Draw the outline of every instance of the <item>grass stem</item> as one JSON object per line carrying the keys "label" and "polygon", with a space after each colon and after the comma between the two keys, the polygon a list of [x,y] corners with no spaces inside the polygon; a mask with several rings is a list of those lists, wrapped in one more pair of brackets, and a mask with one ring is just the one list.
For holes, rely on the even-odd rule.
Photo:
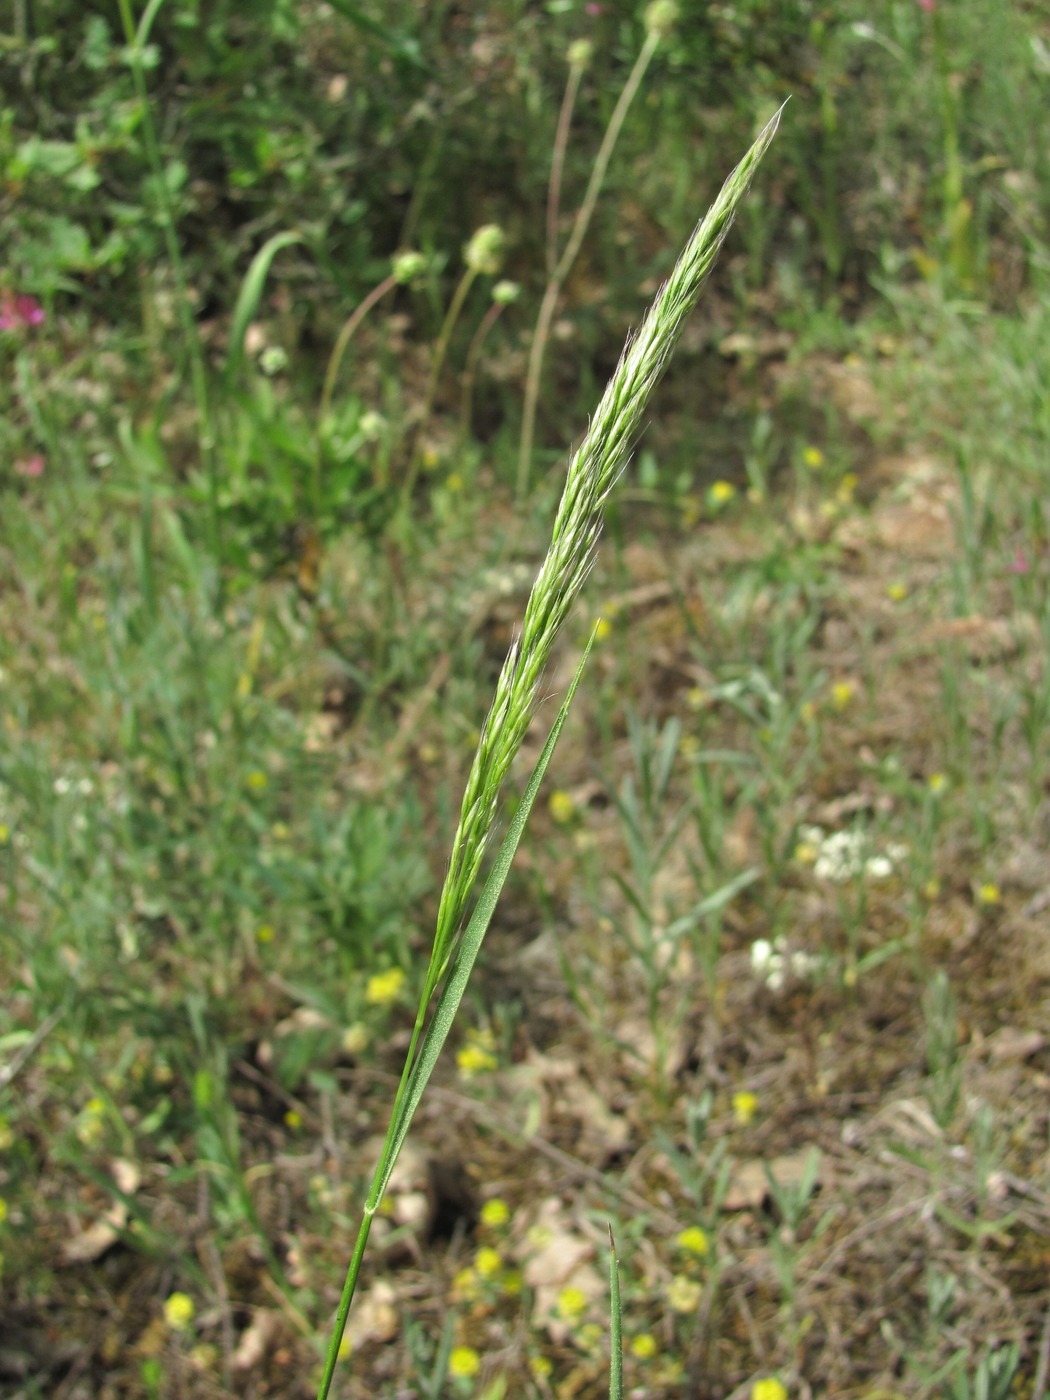
{"label": "grass stem", "polygon": [[[527,370],[516,488],[518,502],[525,500],[529,487],[536,418],[545,350],[560,295],[586,236],[620,131],[647,69],[661,41],[661,31],[655,27],[650,29],[612,114],[593,167],[583,201],[577,213],[566,248],[550,273],[533,336]],[[561,177],[561,164],[556,143],[548,211],[548,257],[551,262],[552,236],[556,236],[557,203]],[[570,93],[575,99],[572,68],[559,122],[559,136],[567,135]]]}

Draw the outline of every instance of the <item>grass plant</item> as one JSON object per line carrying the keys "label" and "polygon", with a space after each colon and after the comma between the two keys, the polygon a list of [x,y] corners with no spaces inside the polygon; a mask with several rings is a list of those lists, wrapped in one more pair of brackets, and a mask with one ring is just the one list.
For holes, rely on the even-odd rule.
{"label": "grass plant", "polygon": [[[1048,559],[1046,26],[1036,7],[894,5],[875,15],[833,0],[816,17],[784,6],[755,26],[738,5],[680,18],[652,58],[601,185],[611,217],[595,217],[561,296],[584,295],[555,412],[583,423],[648,279],[689,233],[697,189],[717,189],[712,152],[746,147],[755,115],[796,96],[711,286],[652,405],[646,451],[588,521],[606,528],[585,587],[601,621],[569,724],[557,702],[559,790],[540,802],[374,1220],[333,1393],[597,1397],[610,1389],[609,1221],[622,1265],[625,1393],[783,1400],[818,1393],[938,1400],[1014,1392],[1045,1400],[1050,1359],[1046,1249]],[[554,625],[529,596],[557,499],[548,473],[522,508],[512,504],[528,337],[573,221],[560,211],[608,127],[646,36],[639,4],[457,7],[391,0],[134,7],[131,46],[117,9],[20,3],[0,54],[0,370],[0,1390],[190,1400],[317,1391],[323,1347],[412,1035],[445,872],[466,898],[414,1054],[434,1058],[433,1012],[464,977],[508,855],[491,836],[471,894],[468,846],[515,807],[475,776],[455,870],[445,860],[478,730],[524,608],[536,640]],[[522,295],[511,315],[476,277],[440,355],[436,342],[463,270],[445,260],[490,221],[505,229]],[[529,714],[570,688],[585,634],[565,598]],[[397,247],[425,249],[427,301],[388,281]],[[427,488],[399,501],[428,391]],[[791,1186],[812,1148],[822,1163],[806,1203]],[[208,404],[200,414],[188,337],[198,342]],[[541,751],[531,726],[505,777]],[[565,515],[559,568],[577,569]],[[547,238],[522,226],[546,202]],[[463,349],[462,398],[444,392]]]}
{"label": "grass plant", "polygon": [[168,260],[176,285],[176,308],[180,321],[196,407],[197,438],[201,464],[208,482],[213,550],[221,568],[223,557],[222,525],[219,501],[219,468],[207,374],[202,347],[193,314],[187,274],[180,246],[177,226],[166,169],[147,88],[143,53],[164,0],[150,0],[136,25],[131,0],[119,0],[120,15],[136,90],[145,151],[151,171]]}
{"label": "grass plant", "polygon": [[[779,113],[768,123],[729,178],[705,218],[701,221],[620,362],[594,414],[587,434],[568,462],[565,486],[553,525],[551,544],[530,593],[518,637],[504,662],[467,779],[449,865],[439,902],[435,933],[415,1021],[382,1152],[374,1174],[327,1354],[317,1400],[328,1396],[372,1221],[382,1200],[419,1101],[453,1023],[472,968],[580,678],[582,661],[509,828],[480,900],[464,930],[468,904],[495,827],[503,784],[535,715],[539,688],[558,636],[592,567],[608,498],[624,468],[647,405],[718,254],[755,171],[779,125]],[[468,272],[482,270],[479,257],[468,257]]]}

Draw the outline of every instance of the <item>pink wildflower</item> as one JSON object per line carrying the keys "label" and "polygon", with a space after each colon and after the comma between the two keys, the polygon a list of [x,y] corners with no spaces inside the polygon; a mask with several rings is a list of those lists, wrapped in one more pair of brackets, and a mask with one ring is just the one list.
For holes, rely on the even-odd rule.
{"label": "pink wildflower", "polygon": [[18,475],[30,478],[39,478],[43,473],[45,465],[43,455],[35,454],[27,458],[17,461],[14,465],[14,472]]}
{"label": "pink wildflower", "polygon": [[34,297],[24,294],[15,294],[5,289],[0,295],[0,330],[8,330],[39,325],[45,320],[45,313],[39,303]]}
{"label": "pink wildflower", "polygon": [[604,11],[604,5],[597,3],[588,3],[585,7],[585,12],[590,16],[600,16]]}
{"label": "pink wildflower", "polygon": [[1006,572],[1016,574],[1026,574],[1030,572],[1031,566],[1027,557],[1022,547],[1018,546],[1015,550],[1013,558],[1006,566]]}
{"label": "pink wildflower", "polygon": [[925,13],[932,14],[936,8],[936,0],[916,0],[920,7]]}

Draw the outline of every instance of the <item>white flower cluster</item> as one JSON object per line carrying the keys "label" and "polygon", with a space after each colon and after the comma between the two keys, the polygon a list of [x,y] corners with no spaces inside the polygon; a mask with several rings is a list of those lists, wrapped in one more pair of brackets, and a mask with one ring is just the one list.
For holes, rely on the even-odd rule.
{"label": "white flower cluster", "polygon": [[90,778],[71,779],[65,776],[60,776],[53,781],[53,790],[56,795],[63,796],[73,794],[86,797],[91,795],[94,790],[94,785]]}
{"label": "white flower cluster", "polygon": [[889,879],[897,867],[908,855],[908,847],[900,843],[891,843],[881,852],[872,852],[867,834],[859,828],[837,831],[827,834],[818,826],[802,826],[799,831],[798,858],[812,860],[815,877],[840,884],[859,877],[874,880]]}
{"label": "white flower cluster", "polygon": [[783,935],[778,935],[772,942],[761,938],[752,944],[750,956],[752,971],[773,992],[783,988],[789,976],[799,980],[805,979],[818,971],[821,965],[821,958],[817,955],[801,950],[790,951]]}

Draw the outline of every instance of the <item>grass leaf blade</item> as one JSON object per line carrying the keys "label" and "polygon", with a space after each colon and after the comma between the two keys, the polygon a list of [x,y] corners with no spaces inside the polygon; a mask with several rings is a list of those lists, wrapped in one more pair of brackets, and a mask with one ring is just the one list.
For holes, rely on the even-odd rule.
{"label": "grass leaf blade", "polygon": [[419,1050],[401,1102],[398,1124],[391,1141],[391,1148],[375,1199],[377,1205],[385,1190],[417,1107],[449,1033],[542,782],[571,705],[595,639],[593,630],[576,672],[497,855],[478,902],[457,946],[453,960]]}
{"label": "grass leaf blade", "polygon": [[232,382],[239,370],[243,361],[246,332],[258,308],[267,276],[273,260],[277,253],[290,245],[303,242],[302,235],[292,230],[272,235],[256,254],[243,281],[234,311],[226,364],[225,375],[228,386]]}
{"label": "grass leaf blade", "polygon": [[610,1400],[622,1400],[623,1391],[622,1322],[622,1311],[615,1240],[611,1225],[609,1225],[610,1253]]}

